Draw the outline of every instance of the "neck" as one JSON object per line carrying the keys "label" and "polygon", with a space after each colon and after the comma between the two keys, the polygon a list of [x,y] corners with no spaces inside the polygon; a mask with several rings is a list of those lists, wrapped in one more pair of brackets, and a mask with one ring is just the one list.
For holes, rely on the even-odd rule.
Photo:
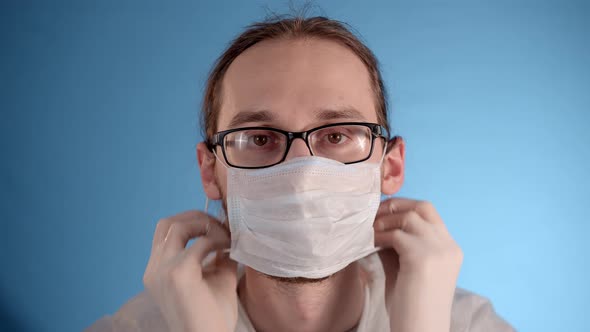
{"label": "neck", "polygon": [[281,281],[270,278],[246,266],[245,273],[239,284],[238,290],[240,299],[256,331],[292,331],[313,332],[318,331],[341,332],[350,330],[357,325],[361,317],[364,304],[364,289],[367,277],[356,262],[321,282],[303,283],[297,283]]}

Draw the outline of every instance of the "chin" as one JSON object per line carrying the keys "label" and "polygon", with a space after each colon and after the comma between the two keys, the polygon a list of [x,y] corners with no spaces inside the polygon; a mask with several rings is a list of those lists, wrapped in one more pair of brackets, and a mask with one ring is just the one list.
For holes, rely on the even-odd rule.
{"label": "chin", "polygon": [[321,278],[314,279],[302,277],[280,277],[263,274],[263,275],[272,280],[285,284],[293,284],[291,285],[300,284],[312,284],[321,283],[327,280],[333,276],[334,275],[331,275]]}

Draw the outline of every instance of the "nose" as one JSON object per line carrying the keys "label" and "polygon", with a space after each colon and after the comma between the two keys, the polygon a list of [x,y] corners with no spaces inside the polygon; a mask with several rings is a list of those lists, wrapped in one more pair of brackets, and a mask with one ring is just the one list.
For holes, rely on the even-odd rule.
{"label": "nose", "polygon": [[300,138],[295,138],[292,142],[285,160],[289,160],[294,158],[306,156],[311,156],[311,153],[304,140]]}

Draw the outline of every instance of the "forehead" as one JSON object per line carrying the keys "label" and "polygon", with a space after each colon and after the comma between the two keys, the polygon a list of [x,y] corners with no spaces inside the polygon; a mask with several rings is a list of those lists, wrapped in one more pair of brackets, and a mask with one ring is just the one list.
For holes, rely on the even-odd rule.
{"label": "forehead", "polygon": [[301,38],[297,39],[283,39],[263,41],[251,47],[235,59],[226,72],[222,85],[222,100],[218,123],[218,131],[248,125],[268,125],[292,131],[303,130],[330,122],[347,121],[377,122],[374,98],[367,69],[358,56],[344,45],[334,41],[312,38]]}

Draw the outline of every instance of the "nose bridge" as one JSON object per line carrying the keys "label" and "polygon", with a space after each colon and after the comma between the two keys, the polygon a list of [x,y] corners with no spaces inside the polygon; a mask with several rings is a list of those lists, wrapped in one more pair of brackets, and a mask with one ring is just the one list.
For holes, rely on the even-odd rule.
{"label": "nose bridge", "polygon": [[311,156],[311,153],[303,137],[298,135],[298,136],[293,137],[288,153],[285,160],[289,160],[293,158],[307,156]]}

